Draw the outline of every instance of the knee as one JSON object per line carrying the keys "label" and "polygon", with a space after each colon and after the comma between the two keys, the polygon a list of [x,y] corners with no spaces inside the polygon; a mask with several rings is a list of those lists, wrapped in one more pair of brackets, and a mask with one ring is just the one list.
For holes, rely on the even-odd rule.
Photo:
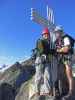
{"label": "knee", "polygon": [[40,76],[36,77],[35,78],[35,83],[40,83],[42,79],[42,77]]}

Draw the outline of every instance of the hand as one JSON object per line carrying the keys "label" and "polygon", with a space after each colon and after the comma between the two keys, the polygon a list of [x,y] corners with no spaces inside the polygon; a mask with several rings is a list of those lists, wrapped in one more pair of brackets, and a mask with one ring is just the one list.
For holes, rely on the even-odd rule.
{"label": "hand", "polygon": [[45,62],[46,60],[46,55],[44,53],[41,57],[42,62]]}
{"label": "hand", "polygon": [[61,50],[59,49],[55,50],[58,52]]}
{"label": "hand", "polygon": [[57,46],[57,49],[61,49],[61,47],[59,46]]}

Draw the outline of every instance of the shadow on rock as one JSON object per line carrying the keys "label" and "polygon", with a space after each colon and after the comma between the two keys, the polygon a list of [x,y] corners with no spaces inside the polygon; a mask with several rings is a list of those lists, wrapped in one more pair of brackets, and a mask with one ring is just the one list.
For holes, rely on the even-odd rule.
{"label": "shadow on rock", "polygon": [[0,85],[0,100],[15,100],[15,89],[10,85],[6,83],[4,83]]}

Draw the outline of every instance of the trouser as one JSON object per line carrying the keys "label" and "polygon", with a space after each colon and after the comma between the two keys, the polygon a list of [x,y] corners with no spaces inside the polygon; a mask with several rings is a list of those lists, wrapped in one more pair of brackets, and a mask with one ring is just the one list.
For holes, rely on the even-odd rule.
{"label": "trouser", "polygon": [[36,64],[35,68],[36,66],[35,80],[35,86],[36,92],[39,92],[43,94],[44,93],[45,94],[46,93],[50,93],[52,88],[53,88],[53,86],[55,82],[57,79],[57,61],[55,57],[52,57],[50,62],[48,63],[42,63],[41,57],[37,57],[35,61],[35,66]]}

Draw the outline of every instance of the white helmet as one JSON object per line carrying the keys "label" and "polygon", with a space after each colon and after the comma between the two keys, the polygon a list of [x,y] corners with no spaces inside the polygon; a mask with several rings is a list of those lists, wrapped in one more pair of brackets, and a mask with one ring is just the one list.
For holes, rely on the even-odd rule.
{"label": "white helmet", "polygon": [[55,32],[59,31],[63,32],[63,30],[62,26],[56,26],[54,30]]}

